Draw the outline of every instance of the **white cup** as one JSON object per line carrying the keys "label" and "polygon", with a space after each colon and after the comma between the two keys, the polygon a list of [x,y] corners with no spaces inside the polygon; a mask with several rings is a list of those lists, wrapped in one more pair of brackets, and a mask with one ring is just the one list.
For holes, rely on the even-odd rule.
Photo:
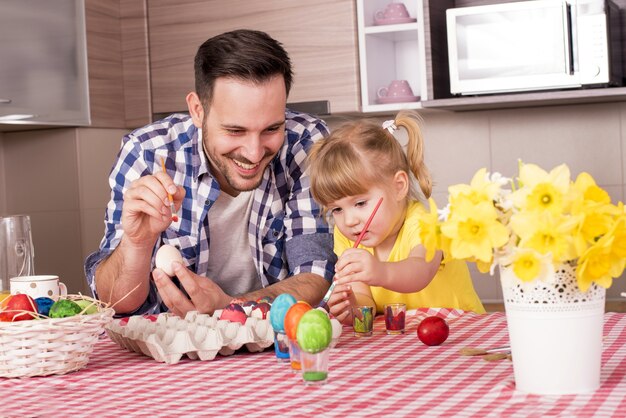
{"label": "white cup", "polygon": [[26,294],[30,296],[34,299],[41,297],[47,297],[53,299],[58,299],[58,297],[67,295],[67,288],[65,284],[60,281],[58,276],[54,275],[33,275],[31,276],[24,276],[14,277],[10,279],[10,290],[12,295],[19,294]]}

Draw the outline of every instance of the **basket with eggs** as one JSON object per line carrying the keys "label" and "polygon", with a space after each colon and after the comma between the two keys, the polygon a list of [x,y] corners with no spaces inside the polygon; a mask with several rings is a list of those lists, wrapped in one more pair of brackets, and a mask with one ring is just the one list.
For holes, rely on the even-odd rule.
{"label": "basket with eggs", "polygon": [[83,295],[66,295],[56,300],[44,297],[34,299],[26,294],[15,294],[4,299],[0,306],[0,377],[23,377],[42,376],[54,374],[63,374],[81,369],[87,364],[95,343],[104,331],[104,327],[113,319],[114,310],[101,302]]}

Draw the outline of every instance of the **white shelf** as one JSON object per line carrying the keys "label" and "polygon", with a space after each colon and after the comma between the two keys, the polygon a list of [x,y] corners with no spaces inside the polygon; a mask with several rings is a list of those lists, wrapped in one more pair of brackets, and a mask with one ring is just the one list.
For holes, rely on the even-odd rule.
{"label": "white shelf", "polygon": [[406,103],[383,104],[371,104],[363,105],[362,110],[363,112],[374,113],[388,113],[406,109],[422,109],[423,107],[421,102],[404,102]]}
{"label": "white shelf", "polygon": [[408,31],[417,31],[418,27],[417,21],[412,23],[396,24],[390,25],[386,25],[368,26],[364,28],[365,34],[369,34],[390,33]]}
{"label": "white shelf", "polygon": [[426,77],[426,59],[424,43],[423,8],[422,0],[403,0],[411,18],[415,18],[417,22],[385,25],[374,25],[374,15],[377,11],[382,10],[389,4],[389,0],[357,0],[357,26],[359,42],[359,51],[361,90],[361,111],[366,112],[386,112],[391,113],[404,109],[418,109],[422,108],[421,102],[414,102],[387,104],[377,104],[377,92],[383,87],[387,86],[394,80],[404,80],[408,81],[414,96],[420,96],[422,101],[427,100]]}

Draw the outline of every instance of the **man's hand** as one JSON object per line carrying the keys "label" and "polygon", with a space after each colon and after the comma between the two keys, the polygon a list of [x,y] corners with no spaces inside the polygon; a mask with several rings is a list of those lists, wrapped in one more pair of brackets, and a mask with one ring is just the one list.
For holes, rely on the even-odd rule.
{"label": "man's hand", "polygon": [[185,195],[184,187],[176,187],[171,178],[164,172],[159,172],[153,175],[143,176],[132,183],[124,195],[121,221],[125,236],[133,246],[153,246],[160,233],[164,231],[170,224],[172,215],[169,205],[168,192],[173,195],[175,207],[179,208]]}
{"label": "man's hand", "polygon": [[196,310],[201,313],[210,313],[227,305],[232,298],[210,279],[195,274],[186,268],[180,262],[173,262],[172,266],[175,274],[189,296],[189,298],[183,293],[161,269],[155,269],[152,273],[155,283],[163,301],[170,311],[183,319],[188,311]]}

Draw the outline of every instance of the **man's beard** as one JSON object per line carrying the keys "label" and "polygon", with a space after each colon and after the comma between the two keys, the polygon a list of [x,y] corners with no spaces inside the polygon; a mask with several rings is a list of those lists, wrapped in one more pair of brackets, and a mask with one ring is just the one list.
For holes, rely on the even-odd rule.
{"label": "man's beard", "polygon": [[[207,137],[207,130],[203,128],[202,131],[202,138],[204,151],[209,163],[215,170],[219,172],[228,184],[231,189],[238,192],[244,192],[251,191],[257,188],[262,181],[264,172],[267,166],[263,168],[260,172],[254,175],[258,177],[253,184],[247,184],[247,180],[251,180],[255,178],[246,179],[236,174],[231,174],[232,168],[227,160],[228,159],[236,160],[243,163],[252,165],[253,163],[246,159],[234,153],[229,153],[225,155],[216,156],[216,158],[210,154],[209,150]],[[260,165],[265,161],[268,156],[272,157],[276,155],[266,152],[261,161]],[[243,179],[246,181],[246,185],[237,185],[237,179]],[[204,127],[205,125],[204,120],[203,125]]]}

